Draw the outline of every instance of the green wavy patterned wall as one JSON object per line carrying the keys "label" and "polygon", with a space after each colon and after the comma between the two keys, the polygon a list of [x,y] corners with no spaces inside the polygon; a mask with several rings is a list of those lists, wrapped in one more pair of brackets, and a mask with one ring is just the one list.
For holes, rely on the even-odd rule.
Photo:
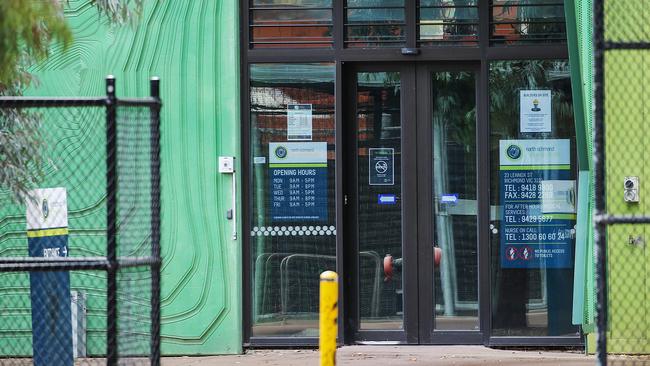
{"label": "green wavy patterned wall", "polygon": [[103,95],[105,74],[116,75],[118,96],[148,96],[148,76],[161,76],[161,95],[164,104],[162,118],[162,197],[163,201],[162,240],[163,269],[162,284],[162,349],[164,354],[208,354],[241,352],[241,243],[231,240],[231,222],[225,219],[226,210],[230,208],[230,176],[220,176],[217,171],[218,155],[239,156],[239,111],[238,8],[235,0],[147,0],[143,17],[137,26],[109,26],[87,0],[70,0],[66,14],[75,34],[75,43],[64,53],[56,49],[48,61],[34,70],[40,80],[40,86],[29,93],[37,95]]}

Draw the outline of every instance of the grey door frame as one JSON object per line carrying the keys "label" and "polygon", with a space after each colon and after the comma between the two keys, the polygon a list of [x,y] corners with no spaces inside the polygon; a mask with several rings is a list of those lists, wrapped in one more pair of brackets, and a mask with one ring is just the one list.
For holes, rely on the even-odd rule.
{"label": "grey door frame", "polygon": [[[414,142],[416,138],[415,87],[415,65],[411,63],[348,63],[346,67],[347,93],[345,114],[349,123],[344,128],[346,138],[345,147],[345,156],[342,161],[346,170],[343,187],[345,204],[344,219],[346,226],[344,236],[345,248],[343,258],[347,273],[344,284],[345,312],[346,342],[361,343],[383,341],[407,344],[415,344],[419,343],[418,330],[418,308],[417,247],[413,244],[417,242],[417,213],[411,208],[416,206],[417,192],[417,183],[415,174],[417,153]],[[357,193],[358,181],[356,98],[356,73],[361,72],[395,71],[400,72],[401,86],[401,177],[402,192],[400,202],[402,209],[402,253],[404,262],[413,265],[403,265],[404,330],[359,330],[360,322],[358,296],[359,292],[358,231],[357,221],[358,213],[358,197]]]}
{"label": "grey door frame", "polygon": [[[481,75],[480,62],[442,63],[421,63],[417,69],[417,98],[418,200],[418,265],[420,292],[419,308],[420,328],[419,337],[422,344],[483,344],[489,327],[489,265],[489,237],[486,230],[481,230],[489,225],[489,197],[487,190],[489,186],[489,174],[487,162],[482,162],[484,157],[489,156],[487,120],[487,110],[481,102],[485,98],[479,86]],[[461,71],[471,72],[475,74],[476,133],[475,137],[477,144],[475,157],[477,166],[476,184],[477,188],[477,244],[478,285],[479,331],[463,330],[445,331],[435,330],[433,309],[435,304],[435,295],[433,279],[433,251],[434,235],[433,194],[432,190],[434,177],[431,160],[433,155],[432,98],[432,72]]]}

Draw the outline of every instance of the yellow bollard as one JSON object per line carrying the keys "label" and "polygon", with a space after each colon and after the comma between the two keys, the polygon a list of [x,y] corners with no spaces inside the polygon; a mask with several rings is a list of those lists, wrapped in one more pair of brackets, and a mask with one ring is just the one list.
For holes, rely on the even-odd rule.
{"label": "yellow bollard", "polygon": [[336,365],[336,342],[338,326],[338,275],[332,271],[325,271],[320,276],[320,319],[319,323],[320,335],[319,341],[320,357],[320,366],[332,366]]}

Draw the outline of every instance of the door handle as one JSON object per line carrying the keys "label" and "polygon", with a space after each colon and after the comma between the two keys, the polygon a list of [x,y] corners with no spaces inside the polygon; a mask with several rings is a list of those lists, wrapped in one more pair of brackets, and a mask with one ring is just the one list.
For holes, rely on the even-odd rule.
{"label": "door handle", "polygon": [[226,214],[226,218],[232,221],[232,240],[237,240],[237,223],[236,204],[237,191],[235,168],[235,158],[231,156],[220,156],[219,159],[219,173],[231,175],[231,185],[232,183],[231,192],[231,200],[232,204],[231,208],[227,210]]}

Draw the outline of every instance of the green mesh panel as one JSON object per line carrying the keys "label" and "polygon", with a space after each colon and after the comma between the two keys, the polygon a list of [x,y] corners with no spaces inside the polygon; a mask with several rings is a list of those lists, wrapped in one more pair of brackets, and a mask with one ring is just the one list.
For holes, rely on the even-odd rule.
{"label": "green mesh panel", "polygon": [[[592,211],[594,200],[594,189],[593,180],[588,172],[593,172],[592,152],[593,90],[593,53],[592,0],[565,0],[565,9],[573,9],[575,13],[567,18],[567,26],[572,24],[568,22],[575,22],[575,34],[570,34],[569,44],[573,68],[580,71],[572,74],[575,100],[575,108],[582,108],[582,113],[576,113],[576,124],[579,133],[584,126],[584,133],[577,134],[578,142],[579,156],[582,156],[580,169],[585,172],[588,168],[587,174],[581,174],[582,179],[588,179],[588,203],[579,204],[579,229],[588,232],[576,244],[575,288],[578,292],[574,294],[574,322],[583,324],[587,330],[593,322],[595,314],[595,302],[593,240],[593,228],[591,223]],[[582,251],[578,250],[578,245],[582,245]],[[581,188],[580,194],[586,194]]]}
{"label": "green mesh panel", "polygon": [[[592,158],[593,152],[593,102],[594,100],[593,91],[593,7],[592,0],[576,0],[576,14],[578,18],[579,39],[584,105],[585,127],[587,134],[587,144],[589,163],[589,170],[593,172],[593,162]],[[595,318],[595,308],[594,263],[593,256],[594,250],[593,246],[594,242],[593,240],[594,234],[592,225],[590,225],[587,246],[587,252],[588,254],[585,277],[586,284],[585,291],[585,305],[584,324],[592,324]],[[592,217],[595,198],[593,179],[590,183],[590,201],[589,217]]]}

